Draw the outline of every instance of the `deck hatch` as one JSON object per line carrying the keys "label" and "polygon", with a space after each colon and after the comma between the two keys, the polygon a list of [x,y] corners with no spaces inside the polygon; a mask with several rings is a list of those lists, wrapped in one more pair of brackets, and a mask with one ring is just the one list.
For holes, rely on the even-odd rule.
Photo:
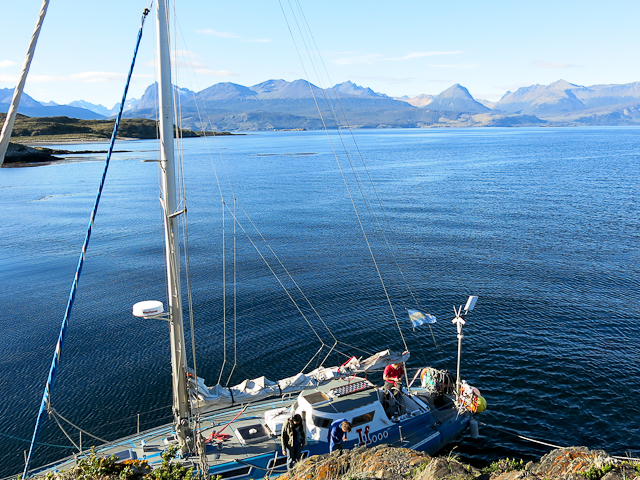
{"label": "deck hatch", "polygon": [[321,403],[326,402],[330,400],[328,396],[323,392],[319,391],[321,392],[315,392],[305,395],[304,394],[304,398],[312,405],[315,405]]}
{"label": "deck hatch", "polygon": [[136,460],[137,456],[136,452],[130,449],[122,451],[121,451],[114,454],[112,455],[118,458],[117,463],[123,462],[127,460]]}
{"label": "deck hatch", "polygon": [[257,423],[251,425],[240,427],[236,429],[236,434],[239,440],[244,444],[257,442],[266,439],[270,438],[270,434],[261,423]]}

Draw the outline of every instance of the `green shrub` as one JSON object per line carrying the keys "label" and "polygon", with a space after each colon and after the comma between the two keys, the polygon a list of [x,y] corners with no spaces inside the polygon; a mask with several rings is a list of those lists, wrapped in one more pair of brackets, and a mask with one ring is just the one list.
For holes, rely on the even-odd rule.
{"label": "green shrub", "polygon": [[159,469],[152,470],[146,460],[128,460],[118,463],[117,456],[99,456],[93,447],[88,456],[79,460],[76,466],[67,472],[49,473],[39,478],[43,480],[93,480],[97,479],[104,480],[190,480],[194,477],[192,468],[186,468],[171,461],[176,457],[177,447],[169,447],[162,455],[162,463]]}
{"label": "green shrub", "polygon": [[600,468],[598,468],[593,465],[590,466],[588,470],[584,472],[580,472],[580,476],[581,475],[585,476],[588,480],[600,480],[605,474],[609,472],[613,469],[613,465],[609,464],[605,464]]}
{"label": "green shrub", "polygon": [[514,471],[519,471],[524,469],[525,465],[522,459],[518,459],[520,460],[506,458],[493,462],[489,466],[482,469],[482,474],[490,474],[495,472],[499,472],[504,473]]}
{"label": "green shrub", "polygon": [[172,462],[176,455],[177,448],[172,446],[162,453],[162,463],[160,468],[152,471],[144,477],[147,480],[190,480],[193,476],[193,472],[192,468],[187,469],[176,463]]}

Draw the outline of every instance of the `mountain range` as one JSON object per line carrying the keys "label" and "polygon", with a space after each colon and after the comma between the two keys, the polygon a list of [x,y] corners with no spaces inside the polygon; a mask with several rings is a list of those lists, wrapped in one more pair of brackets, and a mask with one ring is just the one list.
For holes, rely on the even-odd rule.
{"label": "mountain range", "polygon": [[[227,82],[213,85],[199,92],[174,86],[176,95],[179,100],[183,127],[191,129],[241,130],[304,129],[320,129],[324,124],[318,113],[320,108],[328,128],[345,127],[364,128],[450,126],[583,125],[640,125],[640,82],[618,85],[579,86],[560,80],[549,85],[535,85],[508,92],[497,102],[474,99],[466,88],[458,84],[454,85],[437,95],[421,95],[411,98],[406,96],[393,98],[347,81],[328,89],[322,89],[304,80],[269,80],[249,87]],[[35,117],[65,116],[84,119],[101,119],[116,115],[119,104],[110,109],[81,100],[65,105],[39,102],[24,94],[18,112]],[[139,100],[133,99],[126,102],[125,117],[156,119],[156,84],[151,84]],[[0,88],[0,112],[6,112],[13,90]]]}

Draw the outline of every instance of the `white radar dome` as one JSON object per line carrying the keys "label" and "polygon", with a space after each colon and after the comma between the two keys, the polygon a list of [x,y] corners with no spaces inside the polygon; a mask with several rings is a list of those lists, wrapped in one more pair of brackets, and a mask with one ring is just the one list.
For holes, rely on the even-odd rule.
{"label": "white radar dome", "polygon": [[151,300],[149,301],[145,301],[139,302],[133,305],[133,315],[137,317],[146,317],[155,316],[163,313],[164,309],[163,303],[160,301]]}

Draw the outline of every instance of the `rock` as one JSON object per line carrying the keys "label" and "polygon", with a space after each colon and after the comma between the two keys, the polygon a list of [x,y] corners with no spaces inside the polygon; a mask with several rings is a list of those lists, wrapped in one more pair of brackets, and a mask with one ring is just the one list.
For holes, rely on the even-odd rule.
{"label": "rock", "polygon": [[51,162],[59,159],[48,152],[38,149],[19,144],[9,143],[9,145],[5,157],[3,166],[8,166],[11,164],[29,164],[37,163],[39,164]]}
{"label": "rock", "polygon": [[419,469],[422,464],[430,462],[431,458],[426,454],[408,449],[390,447],[386,445],[380,445],[372,448],[358,447],[351,450],[339,451],[319,456],[315,456],[297,464],[293,471],[279,478],[283,480],[334,480],[341,477],[362,479],[371,478],[390,480],[403,480],[411,476]]}
{"label": "rock", "polygon": [[432,460],[421,474],[415,476],[416,480],[471,480],[480,476],[480,472],[472,467],[461,463],[456,460],[442,457]]}
{"label": "rock", "polygon": [[547,478],[563,478],[569,480],[584,480],[585,476],[581,475],[589,470],[590,467],[601,468],[605,463],[613,461],[618,462],[613,459],[605,452],[601,450],[590,450],[586,447],[571,447],[554,450],[542,457],[540,463],[533,468],[532,472]]}
{"label": "rock", "polygon": [[500,459],[482,472],[453,458],[447,457],[432,458],[426,454],[407,449],[380,445],[372,448],[358,447],[352,450],[312,457],[298,464],[293,471],[281,477],[284,480],[480,480],[640,480],[640,468],[613,458],[602,450],[590,450],[585,447],[573,447],[554,450],[541,458],[539,463],[529,462],[525,465],[521,460],[511,459]]}

